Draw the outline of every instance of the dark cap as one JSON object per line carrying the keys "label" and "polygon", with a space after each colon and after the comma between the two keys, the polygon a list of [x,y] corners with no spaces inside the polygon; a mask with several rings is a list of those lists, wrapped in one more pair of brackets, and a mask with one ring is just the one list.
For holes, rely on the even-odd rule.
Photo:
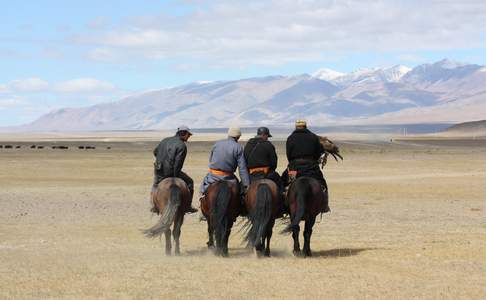
{"label": "dark cap", "polygon": [[272,135],[270,133],[269,129],[266,127],[259,127],[257,130],[257,135],[261,135],[265,134],[269,136],[267,137],[272,137]]}

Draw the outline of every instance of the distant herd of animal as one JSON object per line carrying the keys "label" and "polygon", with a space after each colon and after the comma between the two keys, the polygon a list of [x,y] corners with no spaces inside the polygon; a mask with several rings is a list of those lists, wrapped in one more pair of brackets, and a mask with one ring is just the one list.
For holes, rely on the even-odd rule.
{"label": "distant herd of animal", "polygon": [[[0,149],[19,149],[23,147],[20,145],[9,145],[11,144],[4,145],[0,144]],[[97,148],[95,146],[91,146],[79,145],[78,147],[77,145],[77,149],[84,150],[93,150]],[[50,148],[48,147],[43,145],[35,145],[25,146],[25,148],[35,149],[39,149]],[[62,145],[55,145],[50,147],[52,149],[68,150],[70,147],[68,146]],[[105,149],[109,150],[112,148],[109,146]],[[76,148],[76,146],[73,146],[73,148]]]}

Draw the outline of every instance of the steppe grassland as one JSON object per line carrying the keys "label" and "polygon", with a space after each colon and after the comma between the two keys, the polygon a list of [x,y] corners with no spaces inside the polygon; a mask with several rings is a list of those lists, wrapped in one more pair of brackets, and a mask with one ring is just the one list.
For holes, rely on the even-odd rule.
{"label": "steppe grassland", "polygon": [[[294,258],[291,254],[291,237],[277,234],[283,225],[277,225],[272,242],[272,259],[258,259],[244,249],[237,225],[230,239],[230,259],[215,258],[205,250],[206,224],[199,222],[196,215],[188,216],[182,230],[182,257],[165,257],[162,243],[144,238],[138,230],[155,224],[157,218],[149,213],[148,194],[152,178],[152,150],[156,142],[110,142],[111,150],[106,149],[106,143],[96,142],[97,150],[12,149],[0,151],[0,298],[195,298],[311,298],[483,298],[486,294],[484,282],[486,275],[486,148],[421,146],[380,143],[340,142],[345,158],[343,163],[329,162],[325,172],[331,191],[331,215],[325,215],[315,227],[311,245],[315,256],[309,259]],[[212,143],[194,142],[189,144],[189,153],[185,168],[198,185],[207,170],[208,153]],[[282,143],[277,143],[280,172],[285,168],[285,151]]]}

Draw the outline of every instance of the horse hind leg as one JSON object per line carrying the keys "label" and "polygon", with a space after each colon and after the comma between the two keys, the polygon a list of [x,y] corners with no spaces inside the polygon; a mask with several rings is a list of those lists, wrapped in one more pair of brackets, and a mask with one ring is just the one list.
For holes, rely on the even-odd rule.
{"label": "horse hind leg", "polygon": [[171,241],[171,230],[169,229],[168,228],[165,232],[165,249],[166,255],[171,255],[172,244]]}
{"label": "horse hind leg", "polygon": [[292,228],[292,236],[294,243],[293,250],[293,254],[296,256],[300,256],[301,253],[299,239],[300,226],[298,225],[297,225]]}
{"label": "horse hind leg", "polygon": [[315,217],[308,220],[306,220],[305,225],[304,234],[303,232],[304,238],[304,246],[303,250],[304,254],[305,257],[309,257],[313,255],[312,254],[310,247],[310,241],[313,229],[312,231],[312,229],[315,222]]}
{"label": "horse hind leg", "polygon": [[272,220],[268,225],[267,223],[266,236],[266,246],[264,254],[266,257],[270,257],[270,242],[273,232],[274,220]]}
{"label": "horse hind leg", "polygon": [[224,235],[223,239],[222,237],[221,250],[221,256],[226,257],[228,257],[228,244],[229,236],[231,232],[231,229],[228,229]]}
{"label": "horse hind leg", "polygon": [[214,230],[212,229],[212,225],[209,217],[207,218],[208,230],[208,240],[207,245],[209,249],[213,249],[214,247]]}
{"label": "horse hind leg", "polygon": [[183,216],[178,216],[174,224],[173,235],[175,243],[175,255],[180,255],[180,241],[181,229],[183,221],[183,217],[185,216],[181,215]]}

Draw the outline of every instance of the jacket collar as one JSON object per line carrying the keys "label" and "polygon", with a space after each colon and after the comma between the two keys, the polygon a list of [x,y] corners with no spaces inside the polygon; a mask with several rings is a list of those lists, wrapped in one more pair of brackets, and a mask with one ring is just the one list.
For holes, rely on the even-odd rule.
{"label": "jacket collar", "polygon": [[310,131],[306,128],[302,128],[304,129],[296,129],[292,132],[295,133],[310,133]]}

